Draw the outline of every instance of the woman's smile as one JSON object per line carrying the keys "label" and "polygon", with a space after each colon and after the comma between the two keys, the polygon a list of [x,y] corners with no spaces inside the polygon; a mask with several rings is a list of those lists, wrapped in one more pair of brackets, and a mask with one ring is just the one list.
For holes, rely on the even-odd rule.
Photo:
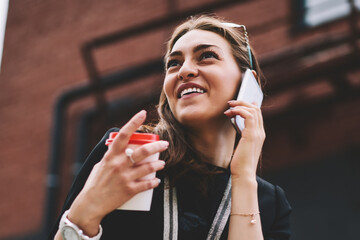
{"label": "woman's smile", "polygon": [[185,83],[180,85],[177,91],[177,95],[179,99],[184,99],[188,98],[192,96],[195,96],[206,93],[206,89],[202,87],[202,86],[192,82],[188,82],[190,83]]}

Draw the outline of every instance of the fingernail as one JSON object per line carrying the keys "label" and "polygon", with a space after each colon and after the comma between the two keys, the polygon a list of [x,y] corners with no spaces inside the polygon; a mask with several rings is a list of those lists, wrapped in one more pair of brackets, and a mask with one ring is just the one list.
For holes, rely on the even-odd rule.
{"label": "fingernail", "polygon": [[236,101],[234,100],[229,100],[228,103],[234,103]]}
{"label": "fingernail", "polygon": [[163,166],[164,164],[165,166],[165,161],[161,160],[159,160]]}
{"label": "fingernail", "polygon": [[159,185],[161,183],[161,179],[158,179]]}
{"label": "fingernail", "polygon": [[163,141],[162,140],[161,145],[163,148],[167,148],[169,146],[169,142],[165,141]]}
{"label": "fingernail", "polygon": [[144,117],[146,116],[146,111],[145,110],[141,110],[139,113],[139,116],[143,118]]}

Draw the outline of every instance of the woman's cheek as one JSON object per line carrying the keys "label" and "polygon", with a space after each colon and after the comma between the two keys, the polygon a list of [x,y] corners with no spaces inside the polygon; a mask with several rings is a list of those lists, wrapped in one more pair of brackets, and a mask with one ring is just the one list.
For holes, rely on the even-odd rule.
{"label": "woman's cheek", "polygon": [[172,107],[174,103],[176,96],[174,96],[175,92],[175,80],[173,78],[169,77],[165,77],[164,81],[163,90],[165,94],[169,104]]}
{"label": "woman's cheek", "polygon": [[174,81],[171,81],[170,77],[166,76],[164,80],[163,87],[163,89],[165,93],[167,98],[169,98],[170,92],[171,94],[171,89],[175,88],[174,87]]}

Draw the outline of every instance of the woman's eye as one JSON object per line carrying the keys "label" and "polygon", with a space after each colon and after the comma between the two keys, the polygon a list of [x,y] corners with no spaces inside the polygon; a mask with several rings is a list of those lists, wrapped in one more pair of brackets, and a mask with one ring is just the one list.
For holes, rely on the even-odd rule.
{"label": "woman's eye", "polygon": [[218,57],[216,53],[208,51],[209,52],[206,52],[202,53],[200,59],[202,60],[210,58],[213,58],[218,59]]}
{"label": "woman's eye", "polygon": [[167,64],[167,69],[172,68],[170,67],[175,67],[179,65],[179,62],[176,60],[170,60]]}

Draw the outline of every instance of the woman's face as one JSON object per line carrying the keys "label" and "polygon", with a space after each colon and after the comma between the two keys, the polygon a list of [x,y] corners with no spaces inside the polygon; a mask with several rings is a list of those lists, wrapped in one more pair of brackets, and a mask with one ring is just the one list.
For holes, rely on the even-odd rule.
{"label": "woman's face", "polygon": [[163,87],[171,110],[177,120],[185,126],[194,127],[204,126],[203,124],[209,121],[217,121],[227,119],[223,113],[228,107],[227,101],[233,99],[237,92],[241,77],[241,72],[233,56],[229,43],[219,35],[210,31],[200,30],[192,30],[181,37],[175,44],[166,62],[166,74]]}

